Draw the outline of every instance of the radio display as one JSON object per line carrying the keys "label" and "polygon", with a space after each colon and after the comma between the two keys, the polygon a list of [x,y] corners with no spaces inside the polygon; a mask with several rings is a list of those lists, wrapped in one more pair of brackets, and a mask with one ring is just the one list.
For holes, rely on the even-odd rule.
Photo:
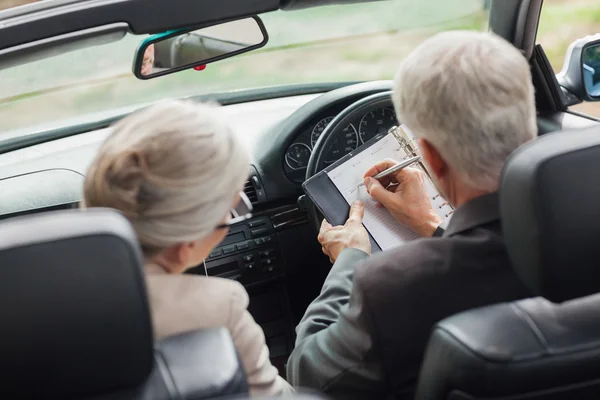
{"label": "radio display", "polygon": [[232,233],[227,235],[224,239],[218,246],[222,246],[230,244],[239,242],[245,240],[245,237],[244,232],[239,232],[235,233]]}
{"label": "radio display", "polygon": [[207,272],[209,276],[215,276],[223,274],[228,272],[237,271],[238,269],[238,265],[237,261],[227,263],[216,266],[210,267],[207,268]]}

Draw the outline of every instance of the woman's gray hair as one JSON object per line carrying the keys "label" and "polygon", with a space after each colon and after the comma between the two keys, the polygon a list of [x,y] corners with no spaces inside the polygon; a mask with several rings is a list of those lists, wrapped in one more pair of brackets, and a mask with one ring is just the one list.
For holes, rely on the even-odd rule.
{"label": "woman's gray hair", "polygon": [[84,205],[88,207],[108,207],[117,209],[124,213],[132,223],[146,256],[151,256],[175,244],[199,240],[212,232],[219,223],[225,219],[237,193],[241,191],[249,172],[249,154],[229,126],[220,115],[220,109],[215,106],[201,105],[186,101],[171,101],[161,103],[131,114],[114,125],[113,131],[100,148],[87,173],[84,184]]}
{"label": "woman's gray hair", "polygon": [[448,31],[436,35],[423,42],[404,62],[395,77],[393,99],[398,119],[414,132],[415,136],[425,139],[435,147],[446,161],[458,172],[465,183],[475,188],[490,191],[497,191],[501,171],[508,155],[518,147],[536,136],[536,114],[534,93],[528,61],[516,48],[506,41],[490,33],[467,31]]}

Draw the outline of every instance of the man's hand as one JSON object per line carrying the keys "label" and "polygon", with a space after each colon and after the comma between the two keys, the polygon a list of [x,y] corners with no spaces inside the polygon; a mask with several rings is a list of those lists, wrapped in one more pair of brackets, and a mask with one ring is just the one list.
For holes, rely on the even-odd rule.
{"label": "man's hand", "polygon": [[397,164],[395,160],[385,160],[370,168],[365,174],[365,185],[369,194],[390,211],[394,218],[400,223],[408,226],[421,236],[431,237],[443,220],[434,211],[429,197],[425,189],[424,174],[421,170],[414,168],[405,168],[378,181],[373,176]]}
{"label": "man's hand", "polygon": [[364,213],[364,207],[361,201],[355,201],[351,207],[350,211],[349,218],[343,226],[332,226],[324,219],[317,239],[322,246],[323,253],[329,256],[331,263],[335,262],[342,250],[349,248],[355,248],[369,254],[371,253],[371,243],[367,232],[362,224],[362,220]]}

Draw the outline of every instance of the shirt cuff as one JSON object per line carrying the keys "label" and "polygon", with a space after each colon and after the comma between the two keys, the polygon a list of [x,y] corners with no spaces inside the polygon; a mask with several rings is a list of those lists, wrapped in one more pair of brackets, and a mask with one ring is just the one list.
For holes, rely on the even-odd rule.
{"label": "shirt cuff", "polygon": [[432,236],[433,237],[440,237],[444,234],[445,230],[445,229],[441,227],[441,225],[437,227]]}

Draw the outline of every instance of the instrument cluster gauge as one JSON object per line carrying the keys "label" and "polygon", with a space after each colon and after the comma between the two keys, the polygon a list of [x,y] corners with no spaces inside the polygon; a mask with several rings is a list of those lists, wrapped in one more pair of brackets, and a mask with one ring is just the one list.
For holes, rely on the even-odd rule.
{"label": "instrument cluster gauge", "polygon": [[313,129],[311,135],[311,144],[314,149],[314,147],[318,139],[325,129],[333,119],[335,117],[326,117],[318,122]]}
{"label": "instrument cluster gauge", "polygon": [[364,115],[360,121],[359,130],[359,134],[362,145],[379,134],[388,132],[393,126],[397,125],[397,121],[394,110],[390,108],[382,108],[370,112]]}
{"label": "instrument cluster gauge", "polygon": [[298,170],[306,168],[310,157],[311,151],[310,147],[303,143],[293,143],[288,149],[285,155],[285,161],[288,166],[293,170]]}
{"label": "instrument cluster gauge", "polygon": [[359,140],[357,131],[353,124],[349,124],[342,132],[341,134],[335,137],[331,146],[327,151],[324,157],[324,161],[327,165],[333,163],[354,150],[358,147],[358,142]]}

